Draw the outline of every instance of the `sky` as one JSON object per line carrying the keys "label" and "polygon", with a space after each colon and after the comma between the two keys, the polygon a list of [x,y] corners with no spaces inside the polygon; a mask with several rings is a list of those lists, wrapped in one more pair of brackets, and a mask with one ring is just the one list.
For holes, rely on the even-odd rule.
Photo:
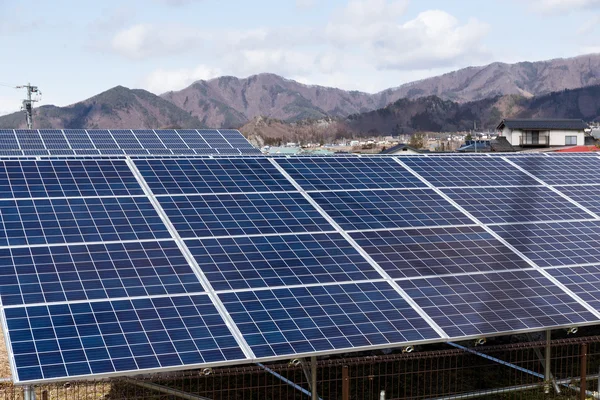
{"label": "sky", "polygon": [[25,91],[13,87],[30,82],[42,91],[41,104],[70,105],[118,85],[145,89],[157,94],[182,89],[197,80],[227,75],[242,77],[265,72],[275,73],[300,82],[373,93],[408,82],[474,65],[483,65],[496,61],[507,62],[534,61],[600,52],[600,0],[215,0],[105,0],[101,1],[41,0],[0,0],[0,115],[18,110]]}

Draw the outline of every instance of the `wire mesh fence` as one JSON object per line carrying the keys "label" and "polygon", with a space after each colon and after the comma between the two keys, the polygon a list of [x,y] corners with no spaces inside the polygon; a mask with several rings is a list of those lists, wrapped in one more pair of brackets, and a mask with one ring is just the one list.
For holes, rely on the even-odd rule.
{"label": "wire mesh fence", "polygon": [[[600,372],[600,336],[554,340],[548,346],[545,340],[496,345],[475,346],[470,343],[450,349],[445,344],[443,349],[430,350],[426,347],[410,353],[320,359],[317,363],[317,395],[321,400],[380,399],[426,399],[447,400],[475,398],[494,399],[575,399],[598,398],[598,379]],[[311,399],[312,390],[309,360],[265,365],[260,364],[237,367],[229,367],[155,375],[149,375],[93,381],[74,381],[38,385],[33,388],[36,399],[195,399],[228,400]],[[28,399],[22,388],[6,383],[0,385],[0,399]],[[550,373],[546,372],[545,355],[550,352]]]}

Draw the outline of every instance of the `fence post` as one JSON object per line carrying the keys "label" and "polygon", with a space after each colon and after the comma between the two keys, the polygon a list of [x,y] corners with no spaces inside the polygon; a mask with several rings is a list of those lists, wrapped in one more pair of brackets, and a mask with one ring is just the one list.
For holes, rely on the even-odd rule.
{"label": "fence post", "polygon": [[317,360],[316,356],[312,356],[314,357],[311,357],[311,388],[312,400],[319,400],[318,392],[317,391]]}
{"label": "fence post", "polygon": [[342,368],[342,400],[348,400],[350,399],[349,394],[349,374],[348,367],[349,366],[345,365]]}
{"label": "fence post", "polygon": [[580,356],[581,360],[580,375],[580,400],[586,400],[586,378],[587,356],[587,343],[582,343],[580,348],[581,352]]}

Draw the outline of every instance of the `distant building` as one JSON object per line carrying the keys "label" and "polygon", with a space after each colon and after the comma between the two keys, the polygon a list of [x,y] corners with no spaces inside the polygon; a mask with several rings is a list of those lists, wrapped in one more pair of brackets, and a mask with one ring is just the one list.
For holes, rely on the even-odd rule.
{"label": "distant building", "polygon": [[584,145],[585,130],[588,129],[588,125],[580,119],[504,119],[497,127],[500,136],[505,137],[512,146],[529,147],[572,146]]}
{"label": "distant building", "polygon": [[399,154],[416,154],[426,152],[430,152],[427,150],[421,150],[403,143],[396,145],[382,151],[380,154],[388,154],[392,155]]}

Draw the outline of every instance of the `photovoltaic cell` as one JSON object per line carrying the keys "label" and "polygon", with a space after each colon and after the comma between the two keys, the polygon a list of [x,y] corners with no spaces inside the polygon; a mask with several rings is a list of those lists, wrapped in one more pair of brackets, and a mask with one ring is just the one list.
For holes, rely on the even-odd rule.
{"label": "photovoltaic cell", "polygon": [[384,158],[345,158],[276,158],[277,162],[290,174],[292,178],[306,190],[340,190],[357,189],[425,187],[416,177],[402,167],[392,159]]}
{"label": "photovoltaic cell", "polygon": [[442,189],[445,193],[472,215],[485,224],[502,223],[569,220],[570,219],[589,219],[593,218],[580,208],[574,205],[548,188],[540,186],[522,187],[483,188],[479,187],[467,188],[456,188]]}
{"label": "photovoltaic cell", "polygon": [[200,149],[204,148],[208,149],[210,147],[201,135],[195,130],[188,130],[182,129],[184,130],[176,130],[181,138],[186,144],[189,148]]}
{"label": "photovoltaic cell", "polygon": [[459,225],[474,224],[469,218],[437,194],[432,189],[414,189],[410,190],[393,190],[334,192],[310,192],[311,197],[345,230],[381,229],[390,228],[447,225]]}
{"label": "photovoltaic cell", "polygon": [[112,136],[108,130],[87,130],[89,137],[94,144],[97,149],[102,151],[110,149],[119,149],[119,146]]}
{"label": "photovoltaic cell", "polygon": [[317,232],[334,229],[308,201],[299,193],[276,193],[201,195],[165,197],[158,198],[161,205],[182,238],[241,235],[287,233]]}
{"label": "photovoltaic cell", "polygon": [[63,130],[66,139],[69,143],[71,148],[76,150],[83,149],[95,149],[94,145],[90,139],[87,132],[82,129],[74,129],[70,130]]}
{"label": "photovoltaic cell", "polygon": [[162,142],[157,135],[153,130],[134,130],[133,132],[136,138],[139,142],[143,148],[153,152],[157,150],[162,150],[166,149],[165,145]]}
{"label": "photovoltaic cell", "polygon": [[135,163],[154,194],[202,194],[236,192],[244,192],[295,191],[293,185],[266,159],[158,159],[136,160]]}
{"label": "photovoltaic cell", "polygon": [[21,149],[20,148],[16,138],[15,134],[13,130],[0,130],[0,149],[7,150]]}
{"label": "photovoltaic cell", "polygon": [[520,224],[494,226],[490,227],[508,242],[538,265],[542,267],[580,264],[600,262],[600,253],[597,245],[600,241],[600,221],[586,221],[584,222],[572,222],[550,223]]}
{"label": "photovoltaic cell", "polygon": [[564,285],[596,310],[600,311],[600,265],[590,265],[586,266],[551,268],[546,271],[560,281]]}
{"label": "photovoltaic cell", "polygon": [[7,199],[12,198],[63,197],[133,195],[143,195],[144,193],[125,161],[117,160],[51,160],[29,161],[0,161],[0,196]]}
{"label": "photovoltaic cell", "polygon": [[39,131],[35,130],[16,130],[16,136],[19,143],[20,148],[24,150],[30,150],[45,149],[44,143],[41,139]]}
{"label": "photovoltaic cell", "polygon": [[557,186],[556,188],[561,192],[596,214],[600,214],[600,185],[597,186]]}
{"label": "photovoltaic cell", "polygon": [[381,275],[338,233],[324,233],[320,234],[289,235],[275,236],[186,240],[187,246],[215,290],[244,289],[271,286],[293,285],[338,282],[347,282],[372,279],[382,279]]}
{"label": "photovoltaic cell", "polygon": [[513,162],[545,182],[550,185],[573,184],[600,184],[600,178],[597,173],[600,168],[600,158],[596,157],[556,157],[553,156],[549,157],[520,157],[510,158]]}
{"label": "photovoltaic cell", "polygon": [[174,149],[187,149],[188,147],[175,130],[155,130],[157,135],[167,148]]}
{"label": "photovoltaic cell", "polygon": [[420,229],[412,229],[392,231],[379,231],[350,233],[351,237],[393,278],[402,278],[435,275],[442,275],[527,268],[532,267],[479,226]]}
{"label": "photovoltaic cell", "polygon": [[0,293],[3,306],[12,305],[125,297],[202,292],[203,288],[186,260],[175,243],[171,241],[154,242],[116,243],[80,245],[0,249]]}
{"label": "photovoltaic cell", "polygon": [[70,150],[70,146],[61,130],[51,129],[46,130],[39,130],[39,132],[46,149]]}
{"label": "photovoltaic cell", "polygon": [[398,282],[406,292],[452,339],[467,336],[508,333],[524,330],[532,330],[597,322],[597,318],[571,297],[537,271],[529,270],[471,275],[456,277],[441,277],[425,279],[416,279]]}
{"label": "photovoltaic cell", "polygon": [[226,293],[218,295],[257,357],[281,356],[333,350],[358,350],[364,347],[375,347],[396,346],[404,343],[440,338],[433,329],[401,297],[388,283],[383,282],[306,287]]}
{"label": "photovoltaic cell", "polygon": [[172,237],[148,199],[144,197],[114,198],[27,199],[19,200],[0,200],[0,246],[28,245],[107,241],[158,239]]}
{"label": "photovoltaic cell", "polygon": [[22,382],[115,373],[138,372],[162,368],[238,360],[246,358],[207,295],[151,298],[8,308],[5,311],[9,332],[9,336],[17,372],[16,381]]}
{"label": "photovoltaic cell", "polygon": [[436,187],[471,186],[508,186],[531,185],[540,185],[537,181],[500,158],[492,157],[450,156],[446,157],[406,157],[401,159],[405,164]]}

